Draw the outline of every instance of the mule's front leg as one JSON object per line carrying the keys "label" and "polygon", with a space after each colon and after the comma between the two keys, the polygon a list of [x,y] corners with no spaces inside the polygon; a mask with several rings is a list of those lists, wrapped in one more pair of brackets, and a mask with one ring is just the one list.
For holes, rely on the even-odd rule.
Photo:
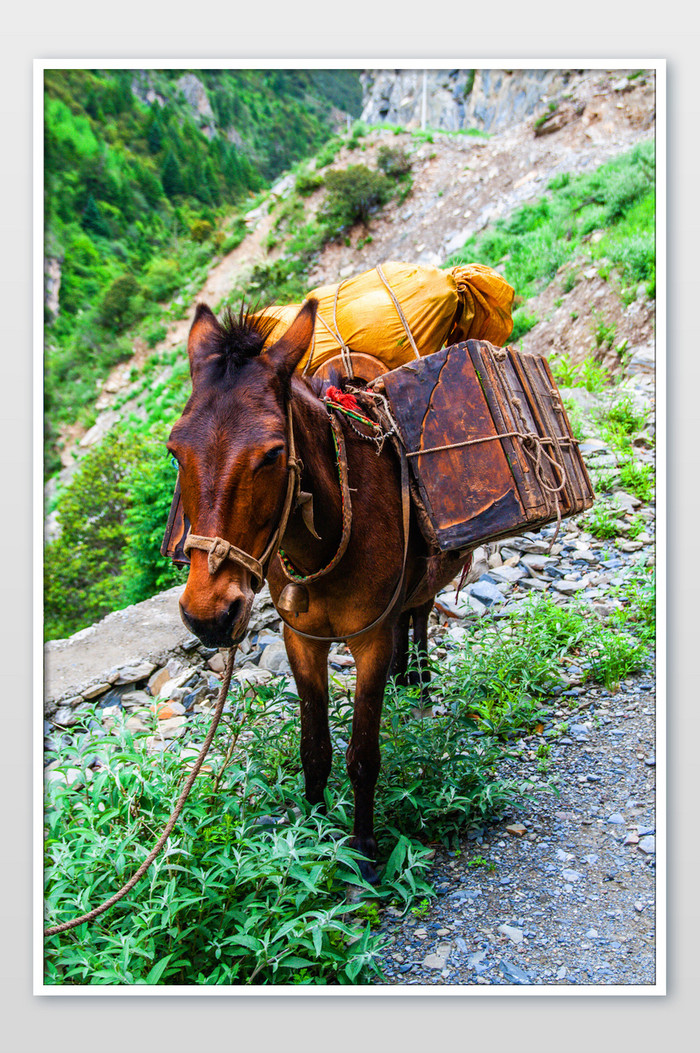
{"label": "mule's front leg", "polygon": [[300,698],[301,732],[300,754],[305,778],[305,790],[307,799],[313,804],[321,803],[331,768],[332,750],[328,719],[328,669],[327,660],[330,644],[303,639],[285,627],[284,636],[287,652]]}
{"label": "mule's front leg", "polygon": [[373,883],[379,879],[374,866],[377,853],[377,845],[374,834],[374,791],[380,767],[379,732],[383,697],[388,673],[392,658],[394,638],[393,629],[382,627],[371,634],[370,639],[361,638],[350,646],[356,662],[357,674],[352,733],[346,756],[348,773],[354,790],[355,806],[353,837],[350,844],[365,856],[366,862],[360,862],[362,877]]}

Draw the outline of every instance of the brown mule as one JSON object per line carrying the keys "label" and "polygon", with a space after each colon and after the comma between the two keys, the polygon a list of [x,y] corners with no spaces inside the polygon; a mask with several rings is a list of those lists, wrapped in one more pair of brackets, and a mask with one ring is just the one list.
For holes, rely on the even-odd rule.
{"label": "brown mule", "polygon": [[[420,649],[425,649],[427,618],[435,593],[455,576],[466,556],[431,557],[409,507],[399,459],[388,441],[380,454],[338,415],[335,419],[342,433],[352,507],[349,526],[328,408],[309,383],[294,372],[311,342],[316,303],[306,302],[283,338],[265,351],[266,330],[243,315],[220,324],[206,305],[198,305],[188,344],[193,393],[173,429],[167,447],[179,462],[183,509],[191,524],[189,577],[180,603],[183,622],[208,646],[231,646],[245,635],[255,593],[266,576],[275,605],[288,582],[290,566],[301,577],[332,567],[306,585],[308,610],[292,614],[277,606],[285,620],[284,640],[301,702],[301,754],[307,797],[313,803],[321,802],[331,767],[331,744],[328,721],[328,655],[331,641],[346,638],[357,668],[352,734],[345,758],[355,797],[353,844],[367,860],[362,869],[368,880],[375,880],[376,843],[373,826],[374,790],[380,766],[379,730],[384,690],[395,651],[394,667],[401,676],[410,613]],[[285,567],[276,552],[284,549]],[[347,546],[337,560],[341,540]]]}

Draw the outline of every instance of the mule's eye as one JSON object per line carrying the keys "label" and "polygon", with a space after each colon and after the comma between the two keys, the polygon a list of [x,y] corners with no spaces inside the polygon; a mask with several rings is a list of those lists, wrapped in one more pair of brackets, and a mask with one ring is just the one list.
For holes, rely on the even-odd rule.
{"label": "mule's eye", "polygon": [[282,446],[278,446],[272,448],[265,453],[262,460],[263,465],[268,465],[275,462],[283,451],[284,447]]}

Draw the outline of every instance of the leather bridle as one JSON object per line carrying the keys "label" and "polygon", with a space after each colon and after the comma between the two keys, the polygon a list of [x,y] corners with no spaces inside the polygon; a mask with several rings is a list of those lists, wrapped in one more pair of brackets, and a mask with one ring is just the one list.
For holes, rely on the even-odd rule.
{"label": "leather bridle", "polygon": [[[279,550],[289,519],[299,495],[303,463],[296,455],[291,404],[291,400],[287,405],[288,437],[289,452],[287,465],[288,479],[284,503],[280,520],[262,556],[259,560],[222,538],[188,534],[184,544],[185,554],[194,548],[208,552],[208,572],[213,575],[225,560],[229,559],[247,569],[251,575],[253,592],[259,592],[269,569],[270,563]],[[401,572],[391,598],[381,614],[368,625],[357,631],[341,636],[320,636],[303,631],[292,624],[278,611],[283,623],[298,635],[311,640],[327,642],[346,640],[361,635],[380,624],[388,615],[397,603],[403,587],[408,551],[410,516],[410,494],[406,456],[401,443],[397,443],[400,458],[403,542],[403,555]],[[347,492],[347,514],[344,518],[343,529],[338,558],[345,552],[351,527],[351,516],[348,486],[341,469],[341,488]],[[334,557],[330,564],[319,572],[296,580],[312,580],[329,572],[339,561]],[[345,461],[344,444],[339,449],[339,461]],[[283,563],[283,571],[290,576]],[[330,421],[335,424],[333,416]]]}
{"label": "leather bridle", "polygon": [[289,517],[296,503],[300,488],[300,482],[303,464],[296,454],[292,416],[291,402],[287,404],[288,435],[287,486],[280,520],[263,554],[257,559],[221,537],[210,537],[188,533],[183,546],[186,554],[193,548],[208,552],[208,570],[211,575],[215,574],[223,562],[228,559],[244,567],[251,575],[251,582],[254,593],[260,592],[271,561],[277,553],[288,524]]}

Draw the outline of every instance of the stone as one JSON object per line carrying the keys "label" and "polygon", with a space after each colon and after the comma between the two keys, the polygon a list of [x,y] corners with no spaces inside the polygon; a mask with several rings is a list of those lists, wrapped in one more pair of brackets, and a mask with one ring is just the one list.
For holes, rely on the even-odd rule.
{"label": "stone", "polygon": [[521,837],[527,832],[527,828],[523,824],[519,823],[516,823],[506,826],[506,831],[510,834],[514,836]]}
{"label": "stone", "polygon": [[93,777],[93,771],[89,768],[80,768],[70,767],[62,770],[54,769],[47,769],[44,775],[44,779],[45,785],[49,786],[53,783],[66,785],[75,789],[79,789],[83,787],[86,781],[90,782]]}
{"label": "stone", "polygon": [[613,496],[624,509],[626,512],[633,512],[634,510],[642,505],[642,501],[636,497],[622,490],[617,489],[613,491]]}
{"label": "stone", "polygon": [[504,597],[502,592],[493,582],[489,581],[482,577],[480,580],[468,586],[466,591],[471,596],[487,607],[504,602]]}
{"label": "stone", "polygon": [[170,673],[166,667],[161,667],[152,674],[148,681],[148,689],[153,697],[159,694],[161,687],[171,679]]}
{"label": "stone", "polygon": [[532,982],[530,976],[526,972],[516,965],[506,960],[502,960],[499,964],[499,970],[506,980],[511,983],[518,984],[529,984]]}
{"label": "stone", "polygon": [[517,945],[521,943],[524,938],[522,930],[516,927],[505,924],[503,924],[498,927],[498,931],[504,935]]}
{"label": "stone", "polygon": [[152,712],[156,713],[160,721],[164,721],[177,716],[181,716],[185,714],[186,708],[183,703],[174,701],[156,701],[149,707]]}
{"label": "stone", "polygon": [[434,953],[427,955],[422,962],[423,967],[436,970],[442,970],[446,966],[452,951],[452,943],[443,943],[438,945]]}
{"label": "stone", "polygon": [[76,724],[78,720],[78,716],[77,715],[70,706],[64,705],[57,710],[52,719],[54,724],[63,727],[70,727]]}
{"label": "stone", "polygon": [[158,735],[166,739],[178,738],[184,733],[187,722],[187,717],[183,715],[177,715],[166,719],[160,720],[158,726]]}
{"label": "stone", "polygon": [[277,675],[291,675],[291,671],[284,644],[280,641],[266,646],[260,659],[259,667],[268,670]]}
{"label": "stone", "polygon": [[111,686],[110,682],[103,681],[82,690],[82,695],[86,700],[90,700],[109,691]]}
{"label": "stone", "polygon": [[530,589],[537,591],[544,591],[548,589],[550,585],[550,581],[531,577],[525,577],[518,582],[519,585],[529,590]]}
{"label": "stone", "polygon": [[255,666],[251,666],[235,670],[231,679],[242,685],[256,686],[268,683],[273,678],[273,674],[267,669]]}
{"label": "stone", "polygon": [[625,823],[625,820],[621,813],[613,813],[608,817],[607,822],[610,824],[620,825]]}
{"label": "stone", "polygon": [[124,666],[117,669],[117,674],[113,684],[117,685],[122,685],[136,682],[148,679],[154,671],[156,667],[153,663],[144,661],[133,665]]}
{"label": "stone", "polygon": [[527,577],[527,571],[519,566],[511,566],[507,564],[502,565],[491,569],[490,574],[498,581],[503,581],[509,583],[513,583],[517,582],[521,579]]}
{"label": "stone", "polygon": [[655,836],[652,835],[640,838],[637,849],[646,855],[655,855]]}
{"label": "stone", "polygon": [[525,565],[530,571],[538,572],[542,572],[549,563],[553,562],[553,558],[540,553],[525,553],[521,559],[521,563]]}
{"label": "stone", "polygon": [[570,595],[587,587],[590,583],[588,578],[584,577],[576,580],[568,580],[562,579],[553,582],[553,588],[564,595]]}
{"label": "stone", "polygon": [[570,869],[564,869],[562,872],[562,876],[566,882],[571,883],[577,882],[581,879],[581,875],[578,871]]}
{"label": "stone", "polygon": [[131,709],[142,707],[150,708],[152,701],[151,696],[144,691],[137,690],[124,693],[121,697],[121,702],[124,708]]}
{"label": "stone", "polygon": [[223,674],[225,667],[225,658],[218,652],[208,659],[206,665],[213,673]]}

